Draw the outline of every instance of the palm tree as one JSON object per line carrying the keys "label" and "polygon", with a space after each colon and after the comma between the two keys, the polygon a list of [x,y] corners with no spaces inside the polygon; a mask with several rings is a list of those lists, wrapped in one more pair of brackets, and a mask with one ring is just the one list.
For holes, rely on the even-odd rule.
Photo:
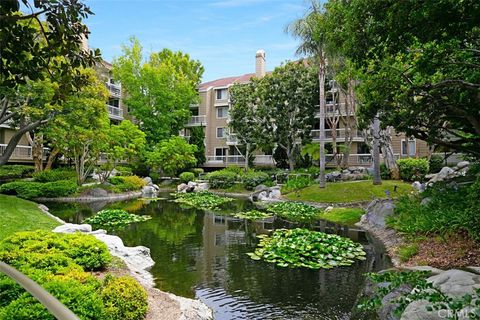
{"label": "palm tree", "polygon": [[318,65],[319,95],[320,134],[319,138],[320,142],[320,188],[326,187],[325,172],[325,86],[326,68],[327,64],[326,49],[326,42],[325,31],[323,27],[324,23],[324,16],[320,4],[316,0],[312,0],[311,6],[304,17],[294,21],[286,27],[286,32],[301,40],[301,43],[296,51],[296,55],[311,57]]}

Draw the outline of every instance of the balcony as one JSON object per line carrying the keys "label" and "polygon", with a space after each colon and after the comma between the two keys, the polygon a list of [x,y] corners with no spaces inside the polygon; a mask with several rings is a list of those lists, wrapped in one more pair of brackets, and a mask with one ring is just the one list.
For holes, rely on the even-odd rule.
{"label": "balcony", "polygon": [[[351,166],[361,166],[370,165],[373,163],[373,159],[371,154],[350,154],[348,158],[348,165]],[[325,158],[327,167],[328,166],[336,166],[343,161],[343,154],[326,154]]]}
{"label": "balcony", "polygon": [[[9,160],[10,161],[32,161],[33,159],[32,150],[32,146],[17,145],[14,150]],[[8,144],[0,144],[0,156],[1,154],[2,156],[6,149],[7,145]],[[43,148],[43,155],[42,159],[44,160],[48,159],[46,153],[50,150],[47,148]]]}
{"label": "balcony", "polygon": [[215,164],[227,166],[232,164],[243,165],[245,164],[245,157],[242,155],[230,155],[226,156],[207,156],[207,164]]}
{"label": "balcony", "polygon": [[187,127],[200,126],[206,126],[206,116],[204,115],[200,115],[198,116],[193,116],[191,117],[186,125]]}
{"label": "balcony", "polygon": [[233,145],[239,145],[238,139],[236,135],[237,134],[227,134],[226,139],[226,144],[230,146]]}
{"label": "balcony", "polygon": [[[346,108],[345,103],[339,103],[335,104],[332,102],[327,102],[326,104],[326,108],[325,113],[326,111],[326,116],[332,116],[336,115],[341,116],[347,116],[347,112]],[[349,115],[352,116],[354,115],[354,111],[350,110]],[[319,112],[316,112],[315,117],[318,118],[320,117]]]}
{"label": "balcony", "polygon": [[[364,138],[359,130],[353,129],[351,134],[353,135],[353,140],[351,141],[358,142],[363,142]],[[336,140],[340,142],[341,141],[345,141],[345,128],[340,128],[342,129],[336,129]],[[334,130],[329,129],[325,129],[325,141],[328,142],[332,142],[333,140],[333,136]],[[316,129],[311,131],[311,135],[314,142],[318,142],[320,137],[320,130]]]}
{"label": "balcony", "polygon": [[119,84],[115,84],[108,82],[105,84],[109,91],[111,96],[118,98],[121,98],[121,85]]}
{"label": "balcony", "polygon": [[254,160],[254,164],[256,165],[265,166],[275,166],[275,161],[273,157],[273,155],[256,155]]}
{"label": "balcony", "polygon": [[106,106],[109,114],[109,118],[117,120],[123,120],[124,118],[123,114],[123,110],[124,109],[113,106],[107,104]]}

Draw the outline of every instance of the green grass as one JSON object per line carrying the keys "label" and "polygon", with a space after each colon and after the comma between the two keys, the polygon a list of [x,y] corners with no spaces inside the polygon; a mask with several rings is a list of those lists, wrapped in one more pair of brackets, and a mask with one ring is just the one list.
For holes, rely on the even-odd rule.
{"label": "green grass", "polygon": [[418,243],[410,243],[412,244],[407,244],[400,247],[399,246],[398,253],[397,253],[401,261],[401,262],[405,262],[409,260],[409,259],[417,254],[419,250],[419,246]]}
{"label": "green grass", "polygon": [[[341,203],[365,201],[371,200],[374,198],[386,198],[385,190],[389,191],[392,197],[396,198],[400,195],[409,193],[412,189],[411,185],[402,181],[388,180],[382,181],[382,185],[373,185],[371,180],[366,180],[363,181],[327,183],[326,188],[322,189],[316,184],[297,191],[295,191],[285,195],[286,199],[293,200],[308,201],[324,203]],[[395,184],[397,187],[397,192],[393,192]]]}
{"label": "green grass", "polygon": [[59,223],[50,217],[44,214],[38,207],[36,203],[18,198],[13,196],[0,195],[0,241],[18,231],[25,231],[41,229],[50,230],[59,225]]}
{"label": "green grass", "polygon": [[364,209],[358,208],[335,208],[330,211],[321,214],[320,217],[322,219],[341,224],[348,225],[352,225],[360,221],[361,216],[365,213]]}

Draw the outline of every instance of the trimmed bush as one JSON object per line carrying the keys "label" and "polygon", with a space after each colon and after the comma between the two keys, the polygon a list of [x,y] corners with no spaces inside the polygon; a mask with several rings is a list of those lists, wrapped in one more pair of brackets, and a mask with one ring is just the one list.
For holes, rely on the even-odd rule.
{"label": "trimmed bush", "polygon": [[113,192],[123,192],[140,190],[142,187],[146,185],[146,182],[141,178],[135,175],[131,176],[117,176],[111,177],[107,180],[115,187],[111,188]]}
{"label": "trimmed bush", "polygon": [[119,176],[129,176],[133,175],[132,170],[130,167],[122,166],[118,166],[114,169],[117,171],[116,175]]}
{"label": "trimmed bush", "polygon": [[192,172],[184,172],[179,175],[179,177],[181,182],[186,183],[187,183],[194,180],[195,178],[195,174]]}
{"label": "trimmed bush", "polygon": [[429,171],[429,163],[427,159],[404,158],[406,159],[401,159],[397,160],[397,164],[399,165],[400,175],[403,180],[412,181],[423,180],[425,176]]}
{"label": "trimmed bush", "polygon": [[210,187],[214,189],[222,188],[223,189],[231,187],[234,185],[238,175],[234,172],[230,170],[224,169],[223,170],[215,171],[207,174],[206,176],[206,180],[208,180]]}
{"label": "trimmed bush", "polygon": [[381,163],[380,166],[380,171],[381,179],[384,180],[390,180],[391,178],[391,173],[390,171],[384,163]]}
{"label": "trimmed bush", "polygon": [[300,176],[289,179],[282,187],[282,193],[287,193],[298,190],[302,189],[313,184],[314,182],[315,181],[311,178],[306,176]]}
{"label": "trimmed bush", "polygon": [[4,166],[0,166],[0,180],[10,179],[15,178],[20,178],[29,175],[34,172],[34,168],[33,166],[21,165],[2,165]]}
{"label": "trimmed bush", "polygon": [[74,194],[77,190],[77,186],[74,180],[64,180],[63,181],[59,181],[43,183],[38,182],[22,181],[17,181],[4,184],[0,186],[0,193],[12,195],[16,195],[19,197],[27,199],[32,199],[40,197],[47,197],[51,198],[68,196]]}
{"label": "trimmed bush", "polygon": [[76,178],[76,174],[75,171],[67,168],[60,168],[56,169],[47,170],[39,172],[33,174],[34,181],[39,182],[51,182],[63,180],[72,180]]}
{"label": "trimmed bush", "polygon": [[243,177],[243,184],[246,190],[252,190],[258,185],[266,183],[270,178],[268,174],[263,172],[249,171]]}
{"label": "trimmed bush", "polygon": [[202,168],[194,168],[190,170],[192,171],[191,172],[195,174],[196,178],[197,177],[204,173],[204,169]]}
{"label": "trimmed bush", "polygon": [[131,277],[123,277],[115,278],[110,276],[105,278],[104,286],[101,292],[101,296],[105,306],[106,320],[115,320],[119,319],[126,320],[135,320],[144,318],[148,309],[147,295],[144,289]]}

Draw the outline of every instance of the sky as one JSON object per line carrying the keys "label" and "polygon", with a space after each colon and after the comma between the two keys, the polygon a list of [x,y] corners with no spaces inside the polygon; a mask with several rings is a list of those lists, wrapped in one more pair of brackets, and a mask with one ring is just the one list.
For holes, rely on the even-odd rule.
{"label": "sky", "polygon": [[299,42],[283,31],[287,25],[304,14],[308,4],[305,0],[98,0],[85,0],[95,14],[87,19],[86,23],[90,30],[89,46],[100,49],[104,59],[111,62],[113,58],[121,55],[123,44],[127,44],[131,36],[137,37],[144,48],[145,55],[165,48],[186,53],[203,64],[204,68],[203,82],[221,78],[255,72],[255,52],[263,48],[266,52],[266,68],[269,72],[284,61],[296,59],[295,50]]}

